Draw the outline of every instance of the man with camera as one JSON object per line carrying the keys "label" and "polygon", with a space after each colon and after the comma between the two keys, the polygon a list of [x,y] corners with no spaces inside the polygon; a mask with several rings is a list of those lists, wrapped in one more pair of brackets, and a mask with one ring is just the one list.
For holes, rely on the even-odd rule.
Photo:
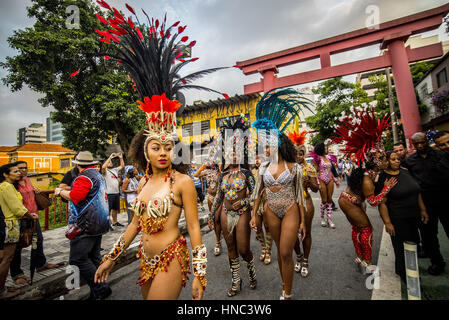
{"label": "man with camera", "polygon": [[94,282],[94,275],[101,261],[101,256],[100,252],[102,235],[108,232],[109,228],[109,214],[105,180],[95,167],[96,162],[89,151],[84,151],[79,153],[74,162],[78,167],[80,172],[77,178],[73,182],[70,192],[59,187],[55,189],[55,196],[60,196],[69,201],[70,201],[71,213],[69,220],[69,228],[65,236],[70,240],[70,254],[69,263],[78,267],[80,272],[80,276],[87,282],[91,290],[90,299],[99,300],[106,299],[111,293],[111,288],[106,284],[98,284]]}
{"label": "man with camera", "polygon": [[[102,167],[101,171],[106,181],[106,192],[108,195],[109,210],[112,218],[112,226],[118,227],[122,227],[124,226],[117,221],[117,214],[120,209],[120,187],[119,174],[120,170],[123,170],[125,166],[122,153],[118,154],[113,152],[109,157],[104,163]],[[120,166],[115,168],[112,159],[117,158],[117,156],[120,160]]]}

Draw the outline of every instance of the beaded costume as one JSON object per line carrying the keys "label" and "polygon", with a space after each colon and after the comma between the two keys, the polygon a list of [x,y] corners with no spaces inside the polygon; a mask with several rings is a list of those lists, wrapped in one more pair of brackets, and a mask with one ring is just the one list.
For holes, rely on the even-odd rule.
{"label": "beaded costume", "polygon": [[[350,115],[342,114],[340,121],[336,128],[337,135],[331,138],[335,143],[342,143],[345,147],[343,151],[348,155],[354,155],[357,166],[364,168],[364,176],[369,176],[370,180],[374,182],[377,174],[372,170],[365,169],[366,162],[379,167],[381,165],[385,152],[382,140],[382,133],[390,126],[389,117],[385,116],[381,119],[377,119],[375,115],[374,108],[370,107],[365,108],[352,108]],[[365,261],[371,261],[372,253],[372,238],[373,229],[371,225],[364,227],[359,227],[352,224],[352,239],[357,257],[356,262],[360,263],[360,257]],[[364,196],[349,188],[341,193],[340,199],[344,199],[361,208]],[[373,206],[377,206],[384,198],[389,191],[394,185],[385,186],[379,195],[372,194],[366,197],[367,202]]]}
{"label": "beaded costume", "polygon": [[[196,41],[187,42],[188,36],[181,36],[187,26],[179,26],[179,21],[169,26],[165,15],[164,20],[152,19],[142,10],[147,19],[147,24],[140,22],[133,8],[126,4],[126,8],[134,15],[136,21],[131,17],[126,18],[116,9],[111,7],[103,0],[98,0],[99,5],[108,10],[108,20],[97,14],[97,18],[106,25],[105,30],[94,30],[101,36],[99,41],[109,44],[101,50],[107,59],[115,60],[129,75],[130,83],[140,98],[137,102],[140,109],[145,112],[147,128],[144,133],[147,137],[143,146],[147,167],[146,183],[149,178],[148,172],[150,164],[150,160],[148,156],[148,144],[153,140],[162,145],[169,143],[173,143],[178,140],[174,133],[176,128],[176,114],[181,104],[176,99],[184,98],[179,90],[188,89],[199,89],[219,93],[228,99],[228,96],[212,89],[192,84],[193,81],[205,75],[224,68],[209,69],[182,76],[178,73],[184,66],[197,60],[199,58],[186,58],[186,53],[195,45]],[[140,191],[131,208],[139,219],[139,229],[149,235],[155,234],[164,230],[170,212],[173,206],[182,207],[174,202],[172,188],[174,183],[172,170],[170,164],[165,181],[169,180],[169,193],[155,196],[150,201],[142,201]],[[159,254],[152,257],[146,255],[141,241],[138,254],[141,259],[141,274],[138,283],[142,285],[161,271],[166,271],[171,261],[176,257],[181,266],[182,285],[185,285],[189,268],[189,256],[186,242],[184,237],[180,236]],[[206,247],[202,245],[193,249],[192,253],[193,257],[192,262],[195,276],[201,283],[204,289],[207,283],[206,276]],[[127,245],[122,235],[112,250],[102,259],[116,260],[125,250]],[[140,184],[139,191],[144,186]]]}
{"label": "beaded costume", "polygon": [[234,204],[238,197],[238,193],[246,188],[248,188],[250,196],[253,192],[255,183],[254,177],[250,171],[246,169],[241,169],[240,168],[233,170],[227,170],[220,174],[218,181],[219,188],[212,207],[211,212],[210,219],[213,219],[213,213],[215,213],[221,203],[222,205],[222,211],[227,215],[227,220],[228,232],[231,233],[238,222],[241,215],[248,211],[250,203],[247,197],[241,200],[240,209],[236,210],[231,209],[227,209],[224,203],[224,198]]}

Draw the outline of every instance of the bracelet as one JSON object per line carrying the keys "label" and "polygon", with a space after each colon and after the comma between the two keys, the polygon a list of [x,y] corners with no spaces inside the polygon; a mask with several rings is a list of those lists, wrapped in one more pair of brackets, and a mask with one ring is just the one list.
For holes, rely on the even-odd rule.
{"label": "bracelet", "polygon": [[204,291],[207,285],[206,273],[207,263],[207,252],[206,247],[203,243],[199,246],[195,247],[192,253],[193,258],[192,261],[194,272],[194,276],[197,277],[201,284],[203,288]]}
{"label": "bracelet", "polygon": [[102,263],[107,260],[109,260],[113,261],[117,260],[120,256],[122,254],[126,251],[125,248],[125,242],[124,235],[122,234],[115,244],[114,247],[108,254],[104,256],[101,263]]}

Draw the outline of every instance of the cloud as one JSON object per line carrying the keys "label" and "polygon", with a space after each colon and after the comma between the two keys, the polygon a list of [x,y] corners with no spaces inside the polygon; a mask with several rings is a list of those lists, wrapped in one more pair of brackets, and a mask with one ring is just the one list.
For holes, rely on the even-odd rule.
{"label": "cloud", "polygon": [[[193,56],[201,58],[196,62],[186,66],[184,74],[211,67],[226,66],[230,68],[205,77],[196,83],[225,92],[231,96],[243,93],[243,85],[260,80],[261,75],[244,76],[239,69],[231,68],[236,62],[316,41],[365,27],[366,14],[365,10],[368,5],[378,5],[380,12],[380,23],[446,4],[444,0],[315,0],[302,1],[294,0],[242,0],[126,0],[144,20],[141,7],[152,17],[163,19],[165,12],[169,24],[181,19],[182,25],[187,25],[186,34],[192,40],[198,40],[193,50]],[[39,106],[37,100],[40,96],[26,88],[19,93],[11,94],[8,88],[0,85],[1,100],[0,105],[3,115],[0,120],[0,144],[12,145],[16,142],[15,133],[17,129],[37,121],[44,121],[50,111]],[[33,24],[32,20],[27,17],[25,8],[31,4],[30,0],[0,1],[0,61],[4,61],[5,56],[15,54],[8,46],[6,40],[13,30],[22,29]],[[376,48],[368,48],[363,51],[352,53],[345,53],[332,59],[332,63],[340,63],[355,56],[359,59],[367,55],[376,56]],[[204,101],[223,97],[213,94],[193,90],[185,92],[187,104],[199,99]],[[318,67],[316,61],[281,69],[280,76]],[[110,4],[129,15],[123,0],[106,0]]]}

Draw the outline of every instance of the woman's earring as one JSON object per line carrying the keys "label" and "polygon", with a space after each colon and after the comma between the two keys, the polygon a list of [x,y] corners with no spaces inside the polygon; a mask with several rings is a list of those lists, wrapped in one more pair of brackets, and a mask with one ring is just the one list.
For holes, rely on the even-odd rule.
{"label": "woman's earring", "polygon": [[150,163],[148,162],[147,161],[147,165],[145,173],[146,173],[146,176],[149,176],[148,170],[149,172],[149,167]]}

